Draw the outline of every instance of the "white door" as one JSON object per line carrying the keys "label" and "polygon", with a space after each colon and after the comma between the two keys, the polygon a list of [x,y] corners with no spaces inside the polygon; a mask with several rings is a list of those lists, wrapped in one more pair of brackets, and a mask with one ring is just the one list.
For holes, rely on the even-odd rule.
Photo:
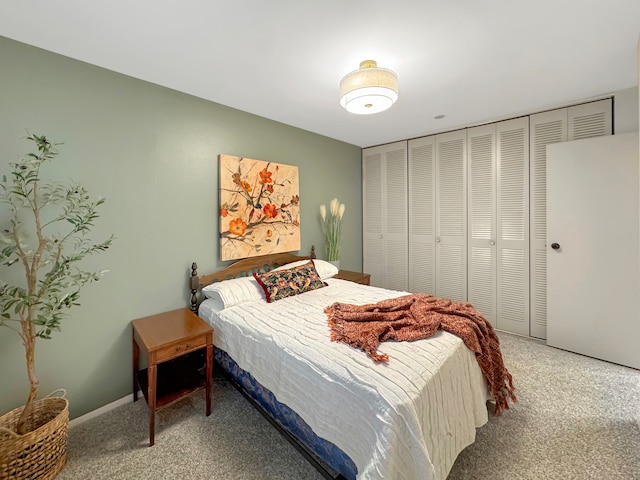
{"label": "white door", "polygon": [[638,134],[636,133],[603,137],[551,145],[547,149],[547,341],[548,345],[591,356],[635,368],[640,368],[640,349],[637,344],[640,337],[639,212]]}
{"label": "white door", "polygon": [[383,186],[384,179],[383,162],[383,151],[379,148],[363,149],[362,168],[363,188],[363,271],[370,274],[370,281],[372,285],[380,286],[383,281],[384,253],[383,244]]}
{"label": "white door", "polygon": [[530,336],[546,339],[547,313],[547,207],[547,145],[567,141],[567,109],[558,109],[530,116],[530,288]]}
{"label": "white door", "polygon": [[408,251],[407,226],[407,141],[363,149],[362,165],[363,187],[363,270],[371,275],[371,285],[402,291],[407,291]]}
{"label": "white door", "polygon": [[383,273],[385,280],[383,286],[389,289],[403,291],[408,291],[408,249],[407,174],[407,142],[400,142],[386,152],[385,163],[384,207],[385,229],[384,235],[385,269]]}
{"label": "white door", "polygon": [[496,260],[496,124],[489,124],[468,129],[467,136],[468,154],[468,301],[496,328],[498,324],[497,305]]}
{"label": "white door", "polygon": [[435,295],[457,301],[467,301],[467,193],[466,170],[466,129],[436,136],[436,286]]}
{"label": "white door", "polygon": [[435,176],[435,135],[411,140],[408,143],[408,165],[409,243],[408,288],[410,292],[416,293],[424,292],[434,294],[436,290],[435,261]]}
{"label": "white door", "polygon": [[612,98],[588,103],[541,113],[530,116],[530,200],[531,206],[530,229],[531,240],[530,251],[530,320],[530,336],[546,339],[547,311],[546,285],[548,244],[547,240],[546,167],[546,145],[612,134]]}
{"label": "white door", "polygon": [[497,307],[498,319],[496,328],[524,335],[530,335],[529,297],[529,121],[527,117],[497,123],[497,288]]}
{"label": "white door", "polygon": [[498,329],[529,336],[529,127],[528,116],[515,119],[468,129],[467,139],[469,172],[468,205],[469,230],[468,251],[468,300]]}

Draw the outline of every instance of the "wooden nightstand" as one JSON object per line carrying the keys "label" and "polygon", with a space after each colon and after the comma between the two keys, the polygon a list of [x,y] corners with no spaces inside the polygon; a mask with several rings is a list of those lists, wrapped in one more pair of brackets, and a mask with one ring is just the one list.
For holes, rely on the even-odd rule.
{"label": "wooden nightstand", "polygon": [[359,272],[355,272],[343,270],[340,270],[334,278],[336,278],[350,281],[364,285],[370,285],[370,274]]}
{"label": "wooden nightstand", "polygon": [[[184,308],[141,318],[132,321],[133,339],[133,391],[134,401],[137,401],[139,387],[142,391],[149,407],[149,446],[154,446],[155,416],[156,411],[173,403],[186,396],[204,388],[206,392],[206,416],[211,414],[211,398],[213,335],[213,328],[188,309]],[[176,373],[176,365],[180,367],[178,359],[188,353],[206,348],[206,370],[204,376],[194,368]],[[146,353],[149,367],[145,370],[139,370],[140,349]]]}

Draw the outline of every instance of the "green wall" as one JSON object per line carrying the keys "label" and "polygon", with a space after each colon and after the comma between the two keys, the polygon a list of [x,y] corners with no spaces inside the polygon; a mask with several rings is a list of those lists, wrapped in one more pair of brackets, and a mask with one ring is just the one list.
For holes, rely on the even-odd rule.
{"label": "green wall", "polygon": [[[321,259],[323,255],[318,206],[337,196],[347,207],[345,217],[342,268],[360,270],[362,261],[361,148],[132,78],[0,37],[0,175],[8,172],[8,164],[30,150],[31,144],[24,139],[27,130],[64,144],[57,160],[44,168],[43,175],[55,180],[75,179],[88,188],[91,194],[107,197],[91,237],[99,241],[113,232],[117,238],[109,252],[84,260],[86,267],[110,271],[99,283],[86,286],[81,295],[81,306],[75,309],[52,340],[40,340],[35,354],[42,395],[61,387],[67,389],[72,419],[131,393],[131,319],[185,306],[188,301],[187,280],[191,263],[197,261],[201,275],[220,268],[218,235],[218,154],[230,154],[299,166],[301,201],[301,254],[307,254],[314,243]],[[18,336],[7,328],[0,328],[0,414],[25,403],[28,389],[23,348]],[[0,225],[7,221],[6,207],[0,206]],[[19,274],[1,267],[3,278]]]}

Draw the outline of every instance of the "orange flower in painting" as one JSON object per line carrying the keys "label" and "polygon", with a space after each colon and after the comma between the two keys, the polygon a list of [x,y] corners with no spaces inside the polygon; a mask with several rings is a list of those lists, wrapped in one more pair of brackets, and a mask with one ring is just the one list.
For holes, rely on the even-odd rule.
{"label": "orange flower in painting", "polygon": [[264,214],[266,218],[275,218],[277,215],[277,208],[275,204],[266,204],[263,209]]}
{"label": "orange flower in painting", "polygon": [[291,199],[291,203],[292,205],[296,205],[299,204],[299,195],[293,195]]}
{"label": "orange flower in painting", "polygon": [[271,193],[275,192],[274,191],[273,185],[267,185],[266,188],[267,192]]}
{"label": "orange flower in painting", "polygon": [[237,185],[241,185],[241,178],[239,173],[235,173],[232,175],[233,183]]}
{"label": "orange flower in painting", "polygon": [[247,226],[246,222],[245,222],[240,218],[236,218],[229,223],[229,232],[234,235],[241,236],[245,233]]}
{"label": "orange flower in painting", "polygon": [[273,172],[269,172],[266,167],[261,171],[259,173],[262,184],[274,183],[271,177]]}
{"label": "orange flower in painting", "polygon": [[220,216],[225,217],[227,216],[229,212],[227,208],[225,207],[221,207],[220,210]]}
{"label": "orange flower in painting", "polygon": [[247,192],[251,192],[252,190],[252,188],[248,182],[244,181],[242,181],[241,184],[241,188]]}

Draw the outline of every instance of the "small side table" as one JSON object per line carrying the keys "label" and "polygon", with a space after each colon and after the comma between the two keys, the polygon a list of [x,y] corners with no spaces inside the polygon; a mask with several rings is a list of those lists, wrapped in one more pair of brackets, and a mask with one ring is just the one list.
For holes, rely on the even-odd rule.
{"label": "small side table", "polygon": [[355,272],[344,270],[339,270],[339,271],[334,278],[336,278],[350,281],[364,285],[370,285],[370,274],[359,272]]}
{"label": "small side table", "polygon": [[[138,397],[138,387],[142,390],[149,408],[149,446],[154,446],[155,420],[156,411],[204,388],[206,392],[206,416],[211,414],[211,397],[213,346],[213,328],[187,308],[183,308],[137,319],[132,321],[133,339],[133,392],[134,402]],[[176,359],[188,353],[206,348],[206,369],[204,377],[196,370],[182,372],[178,375],[158,375],[158,365]],[[147,354],[148,366],[147,370],[139,370],[140,350]]]}

